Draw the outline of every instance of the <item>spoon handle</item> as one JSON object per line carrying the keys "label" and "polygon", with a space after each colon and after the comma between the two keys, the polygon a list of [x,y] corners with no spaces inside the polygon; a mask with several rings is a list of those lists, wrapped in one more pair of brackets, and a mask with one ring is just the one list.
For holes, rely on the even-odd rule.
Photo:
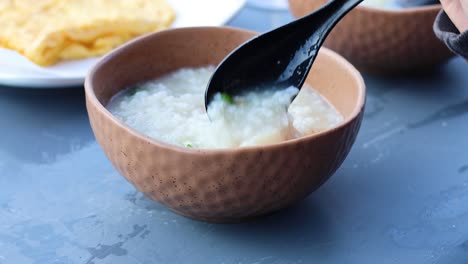
{"label": "spoon handle", "polygon": [[315,30],[318,30],[322,32],[322,38],[323,40],[326,36],[341,19],[350,11],[356,6],[364,0],[331,0],[325,5],[316,11],[296,21],[296,23],[301,24],[305,24],[309,25],[308,30],[307,29],[309,35],[315,35],[315,31],[311,31],[310,25],[313,25]]}
{"label": "spoon handle", "polygon": [[364,0],[331,0],[325,5],[321,8],[316,11],[318,12],[322,12],[330,13],[330,12],[334,14],[333,16],[329,16],[328,19],[331,22],[335,24],[345,15],[356,6]]}
{"label": "spoon handle", "polygon": [[343,17],[363,0],[331,0],[324,6],[312,13],[291,23],[289,30],[294,29],[290,35],[290,39],[306,40],[297,44],[301,47],[297,49],[296,54],[295,54],[278,80],[279,83],[283,83],[286,85],[293,85],[297,87],[301,87],[306,79],[297,76],[303,75],[303,76],[307,75],[316,56],[325,39],[329,33],[334,27]]}

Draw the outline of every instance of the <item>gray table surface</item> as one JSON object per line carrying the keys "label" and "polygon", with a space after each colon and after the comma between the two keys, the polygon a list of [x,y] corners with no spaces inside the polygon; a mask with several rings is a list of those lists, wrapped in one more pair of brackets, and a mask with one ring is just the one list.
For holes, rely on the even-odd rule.
{"label": "gray table surface", "polygon": [[[356,143],[344,164],[324,186],[297,205],[273,215],[242,224],[230,225],[211,224],[190,220],[175,214],[136,191],[111,165],[95,141],[88,122],[82,89],[40,90],[0,87],[0,264],[105,263],[119,264],[154,263],[360,263],[442,263],[459,264],[468,263],[468,64],[458,57],[431,73],[402,78],[365,77],[368,98],[365,119]],[[292,19],[286,12],[273,13],[246,7],[231,21],[230,25],[263,31]]]}

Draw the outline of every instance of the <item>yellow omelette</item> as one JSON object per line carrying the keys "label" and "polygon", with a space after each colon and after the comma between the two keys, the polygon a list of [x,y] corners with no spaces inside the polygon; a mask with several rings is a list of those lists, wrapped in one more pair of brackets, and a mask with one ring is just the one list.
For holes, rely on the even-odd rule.
{"label": "yellow omelette", "polygon": [[175,12],[165,0],[0,0],[0,46],[17,51],[35,63],[44,66],[50,65],[62,60],[78,59],[101,55],[137,36],[169,27],[175,18]]}

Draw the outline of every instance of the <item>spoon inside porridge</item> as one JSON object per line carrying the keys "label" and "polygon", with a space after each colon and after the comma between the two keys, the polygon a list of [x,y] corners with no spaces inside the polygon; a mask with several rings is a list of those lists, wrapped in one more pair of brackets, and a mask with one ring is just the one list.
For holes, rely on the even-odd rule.
{"label": "spoon inside porridge", "polygon": [[[274,91],[292,89],[300,90],[303,85],[321,46],[328,34],[343,17],[363,0],[332,0],[324,6],[311,14],[285,25],[260,35],[248,41],[235,50],[219,64],[210,80],[205,92],[205,109],[210,116],[209,106],[217,95],[227,98],[259,91],[270,90]],[[295,95],[289,97],[289,103],[294,100]]]}

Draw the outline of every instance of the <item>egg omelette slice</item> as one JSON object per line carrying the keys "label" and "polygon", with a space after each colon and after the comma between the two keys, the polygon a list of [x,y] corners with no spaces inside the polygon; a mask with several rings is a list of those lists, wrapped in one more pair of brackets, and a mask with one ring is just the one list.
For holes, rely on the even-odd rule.
{"label": "egg omelette slice", "polygon": [[0,0],[0,46],[17,51],[38,65],[45,66],[53,64],[61,60],[79,59],[101,55],[137,36],[169,27],[175,18],[175,12],[165,0]]}

